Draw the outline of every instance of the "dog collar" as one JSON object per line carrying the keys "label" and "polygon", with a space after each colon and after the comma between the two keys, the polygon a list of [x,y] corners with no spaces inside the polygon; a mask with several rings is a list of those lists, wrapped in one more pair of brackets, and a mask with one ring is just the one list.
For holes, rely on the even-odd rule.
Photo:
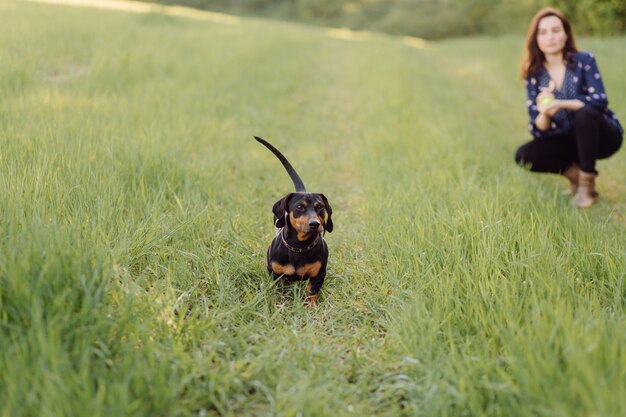
{"label": "dog collar", "polygon": [[303,248],[297,248],[292,246],[288,244],[284,237],[284,236],[281,230],[281,234],[280,232],[282,242],[287,248],[289,250],[293,252],[299,253],[306,252],[310,250],[316,246],[319,241],[320,237],[321,234],[319,232],[313,242],[307,246]]}

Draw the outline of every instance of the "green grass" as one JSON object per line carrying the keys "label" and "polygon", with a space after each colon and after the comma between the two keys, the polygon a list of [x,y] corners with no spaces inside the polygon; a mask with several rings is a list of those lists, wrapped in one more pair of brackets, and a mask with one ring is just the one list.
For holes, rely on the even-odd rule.
{"label": "green grass", "polygon": [[[156,15],[140,15],[9,1],[0,5],[0,416],[568,416],[622,416],[626,414],[626,193],[624,152],[599,163],[600,203],[586,211],[575,210],[560,190],[566,185],[561,177],[531,174],[513,165],[514,150],[527,139],[524,87],[517,77],[522,37],[462,39],[428,44],[424,50],[407,47],[400,39],[376,34],[358,42],[332,38],[322,29],[248,19],[229,25]],[[304,307],[302,286],[279,290],[265,274],[264,255],[272,236],[271,205],[293,187],[279,162],[251,136],[264,136],[286,153],[312,191],[324,192],[333,206],[335,231],[326,237],[331,250],[329,272],[317,310]],[[614,111],[626,122],[625,38],[580,40],[580,45],[596,53]]]}

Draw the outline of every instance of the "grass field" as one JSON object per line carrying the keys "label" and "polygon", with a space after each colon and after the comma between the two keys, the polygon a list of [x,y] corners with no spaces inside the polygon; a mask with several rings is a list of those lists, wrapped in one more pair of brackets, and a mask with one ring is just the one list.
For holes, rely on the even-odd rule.
{"label": "grass field", "polygon": [[[0,416],[50,416],[625,416],[626,410],[626,160],[623,152],[599,164],[599,203],[587,211],[576,210],[561,193],[566,181],[556,176],[531,174],[513,165],[514,149],[528,139],[524,86],[517,78],[522,37],[461,39],[410,47],[402,39],[373,34],[342,38],[324,29],[250,19],[215,23],[156,14],[133,14],[2,0],[0,8]],[[303,306],[303,286],[279,290],[265,274],[264,255],[273,234],[271,206],[293,187],[279,162],[251,136],[265,136],[288,156],[311,191],[324,192],[333,206],[335,231],[326,237],[331,251],[328,275],[317,310]],[[579,39],[580,46],[596,53],[613,110],[626,122],[626,39]]]}

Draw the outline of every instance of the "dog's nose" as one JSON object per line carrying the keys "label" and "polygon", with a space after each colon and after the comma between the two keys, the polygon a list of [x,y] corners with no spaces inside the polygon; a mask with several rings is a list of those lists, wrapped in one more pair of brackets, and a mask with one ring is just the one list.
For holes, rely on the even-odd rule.
{"label": "dog's nose", "polygon": [[313,220],[309,222],[309,226],[314,229],[319,227],[320,225],[319,221]]}

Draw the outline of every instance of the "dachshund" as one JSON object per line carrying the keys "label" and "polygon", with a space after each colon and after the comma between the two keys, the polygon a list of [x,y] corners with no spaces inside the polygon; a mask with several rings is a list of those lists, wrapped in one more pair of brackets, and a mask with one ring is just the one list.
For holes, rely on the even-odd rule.
{"label": "dachshund", "polygon": [[317,307],[317,299],[325,278],[329,254],[328,247],[324,239],[324,233],[333,231],[332,209],[326,197],[320,193],[308,193],[302,180],[286,158],[273,146],[262,138],[254,136],[256,140],[268,148],[280,161],[291,178],[295,188],[295,192],[289,193],[274,204],[273,209],[275,230],[276,234],[267,251],[267,269],[269,274],[278,280],[288,283],[309,279],[306,291],[306,300],[312,307]]}

